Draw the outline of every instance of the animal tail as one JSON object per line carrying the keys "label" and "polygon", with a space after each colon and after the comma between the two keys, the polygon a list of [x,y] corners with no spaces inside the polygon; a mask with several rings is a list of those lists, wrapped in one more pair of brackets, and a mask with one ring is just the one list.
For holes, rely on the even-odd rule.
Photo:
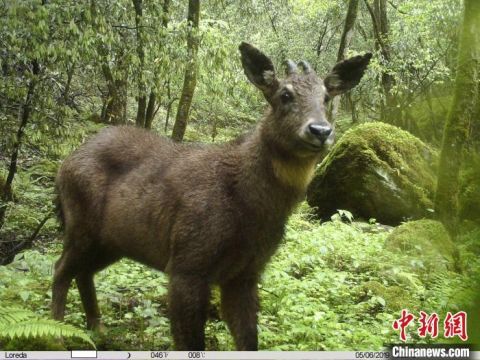
{"label": "animal tail", "polygon": [[60,195],[58,187],[56,185],[55,190],[56,195],[55,198],[54,203],[55,207],[55,211],[60,224],[60,228],[62,232],[65,228],[65,218]]}

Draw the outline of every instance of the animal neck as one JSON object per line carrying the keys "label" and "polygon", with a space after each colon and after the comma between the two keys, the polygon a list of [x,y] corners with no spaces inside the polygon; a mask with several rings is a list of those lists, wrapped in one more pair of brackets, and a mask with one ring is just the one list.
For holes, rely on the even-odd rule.
{"label": "animal neck", "polygon": [[289,206],[301,200],[314,174],[318,156],[302,157],[293,156],[284,150],[270,138],[267,131],[264,131],[264,123],[261,123],[253,133],[246,139],[242,145],[245,160],[243,174],[247,175],[245,179],[254,189],[253,192],[260,191],[267,192],[272,200],[279,199],[283,201]]}
{"label": "animal neck", "polygon": [[312,179],[314,174],[316,162],[316,158],[311,158],[305,159],[277,157],[273,156],[271,162],[273,173],[277,181],[284,186],[292,189],[301,193],[304,193]]}

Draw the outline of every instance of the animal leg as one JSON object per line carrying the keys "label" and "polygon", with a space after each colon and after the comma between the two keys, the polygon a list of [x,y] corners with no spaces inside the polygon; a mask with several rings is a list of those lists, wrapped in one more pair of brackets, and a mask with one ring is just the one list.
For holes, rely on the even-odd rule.
{"label": "animal leg", "polygon": [[67,294],[72,280],[77,270],[77,258],[74,253],[72,248],[68,248],[63,251],[61,258],[56,262],[52,290],[52,315],[55,320],[63,321],[64,317]]}
{"label": "animal leg", "polygon": [[78,287],[81,299],[86,315],[87,325],[87,329],[92,330],[98,330],[101,326],[101,317],[99,309],[96,295],[96,291],[94,283],[94,272],[82,272],[77,275],[75,279]]}
{"label": "animal leg", "polygon": [[96,255],[90,256],[89,262],[85,263],[85,270],[78,273],[75,279],[78,287],[81,299],[86,315],[88,329],[103,331],[103,325],[101,321],[101,316],[97,300],[95,284],[94,283],[94,277],[95,273],[118,260],[118,257],[110,255],[103,251],[97,251]]}
{"label": "animal leg", "polygon": [[169,293],[169,306],[171,322],[171,328],[175,344],[176,350],[205,350],[205,325],[207,317],[207,311],[210,291],[208,283],[202,277],[189,275],[172,275],[170,280]]}
{"label": "animal leg", "polygon": [[258,350],[257,317],[258,307],[257,280],[257,276],[243,276],[230,281],[221,285],[221,302],[222,314],[235,340],[237,350],[242,351],[254,351]]}

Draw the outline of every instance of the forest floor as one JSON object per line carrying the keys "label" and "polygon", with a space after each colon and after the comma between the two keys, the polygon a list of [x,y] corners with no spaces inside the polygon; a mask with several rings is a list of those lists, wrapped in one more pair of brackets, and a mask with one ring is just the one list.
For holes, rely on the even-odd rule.
{"label": "forest floor", "polygon": [[[462,273],[453,272],[431,273],[423,268],[422,261],[384,248],[385,240],[391,230],[383,226],[359,222],[343,222],[335,215],[332,221],[321,223],[313,218],[307,205],[303,203],[289,221],[285,240],[264,273],[260,287],[261,309],[259,320],[259,341],[261,350],[380,350],[386,344],[399,342],[399,334],[391,326],[404,307],[417,316],[420,310],[430,313],[437,312],[442,322],[447,311],[456,312],[464,309],[472,299],[472,285],[480,270],[480,259],[460,246],[461,256],[469,265]],[[172,349],[166,302],[167,278],[161,273],[129,260],[124,260],[97,274],[96,281],[99,301],[107,331],[104,335],[92,335],[99,350],[144,349]],[[44,318],[50,317],[51,287],[53,265],[61,251],[61,243],[57,238],[17,255],[15,261],[7,266],[0,267],[0,304],[24,306]],[[233,350],[234,345],[226,326],[220,319],[218,290],[214,289],[207,327],[207,350]],[[66,322],[84,329],[84,315],[76,286],[72,285],[68,298]],[[51,342],[41,340],[33,343],[16,340],[5,343],[3,349],[51,349]],[[408,340],[415,342],[432,342],[429,338],[421,339],[416,333],[417,324],[409,327]],[[67,340],[66,347],[89,348],[88,344]],[[467,235],[462,241],[467,242],[479,233]],[[439,338],[433,341],[446,342],[441,330]]]}

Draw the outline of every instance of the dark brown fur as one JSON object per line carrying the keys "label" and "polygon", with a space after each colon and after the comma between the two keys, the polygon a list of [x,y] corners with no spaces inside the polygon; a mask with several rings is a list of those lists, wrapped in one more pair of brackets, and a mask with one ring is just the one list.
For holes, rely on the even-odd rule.
{"label": "dark brown fur", "polygon": [[[65,226],[64,252],[56,265],[53,287],[53,315],[55,319],[63,320],[66,297],[71,280],[75,278],[86,314],[88,327],[94,328],[101,324],[93,280],[95,273],[123,257],[127,257],[168,273],[170,277],[169,298],[171,325],[176,348],[183,350],[204,349],[204,328],[211,284],[218,284],[221,288],[223,317],[232,332],[238,350],[257,350],[257,316],[258,304],[257,287],[259,276],[281,240],[286,222],[295,205],[302,199],[316,163],[323,152],[323,148],[313,149],[291,139],[299,126],[312,117],[327,124],[324,114],[324,87],[315,74],[293,74],[284,81],[271,82],[252,78],[252,71],[261,76],[272,66],[268,58],[250,45],[241,44],[242,59],[247,75],[263,92],[273,108],[255,131],[241,140],[217,146],[191,146],[174,143],[147,131],[131,127],[112,127],[104,130],[73,153],[62,165],[57,178],[60,207]],[[287,109],[279,103],[278,96],[287,80],[295,90],[296,102]],[[360,69],[363,75],[367,60]]]}

